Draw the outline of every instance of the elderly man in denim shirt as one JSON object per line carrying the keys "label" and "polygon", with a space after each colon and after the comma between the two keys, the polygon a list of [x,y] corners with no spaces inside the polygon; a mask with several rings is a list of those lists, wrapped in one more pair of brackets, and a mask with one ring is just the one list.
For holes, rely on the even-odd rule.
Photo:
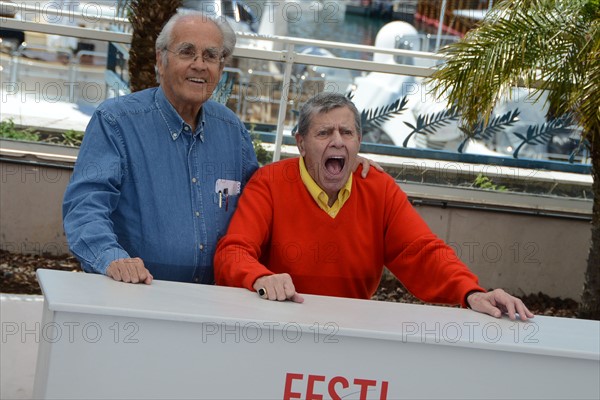
{"label": "elderly man in denim shirt", "polygon": [[64,227],[71,250],[80,261],[85,271],[108,275],[117,281],[150,283],[154,279],[214,284],[212,262],[217,241],[225,232],[242,188],[258,166],[249,133],[236,115],[224,106],[209,99],[221,76],[226,60],[231,57],[236,41],[235,34],[226,22],[197,12],[179,12],[167,23],[156,42],[157,72],[160,86],[106,101],[97,108],[87,128],[72,178],[65,194],[63,207]]}
{"label": "elderly man in denim shirt", "polygon": [[[156,41],[156,67],[160,86],[106,101],[98,107],[87,128],[72,178],[64,196],[63,211],[64,226],[71,251],[80,261],[85,271],[107,275],[118,281],[149,284],[155,279],[210,284],[214,284],[213,259],[217,242],[225,233],[242,189],[258,166],[252,143],[248,132],[233,111],[209,99],[221,77],[225,63],[231,57],[236,41],[235,34],[226,21],[210,17],[198,11],[179,11],[165,26]],[[363,178],[368,172],[370,161],[359,157],[359,162],[363,164]]]}

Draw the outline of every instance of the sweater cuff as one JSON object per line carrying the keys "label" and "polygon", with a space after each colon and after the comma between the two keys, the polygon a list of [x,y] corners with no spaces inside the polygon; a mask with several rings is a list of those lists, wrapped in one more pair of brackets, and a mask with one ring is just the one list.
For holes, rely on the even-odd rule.
{"label": "sweater cuff", "polygon": [[100,254],[94,263],[92,267],[94,272],[105,275],[108,267],[110,264],[112,262],[119,259],[130,258],[130,255],[124,250],[120,248],[112,248],[104,251]]}

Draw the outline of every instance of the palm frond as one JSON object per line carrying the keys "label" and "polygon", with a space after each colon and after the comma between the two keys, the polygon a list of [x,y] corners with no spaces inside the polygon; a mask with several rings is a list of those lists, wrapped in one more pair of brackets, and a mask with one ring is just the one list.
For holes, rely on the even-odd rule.
{"label": "palm frond", "polygon": [[591,25],[588,31],[589,37],[589,41],[583,51],[587,55],[587,59],[583,61],[588,69],[587,81],[581,85],[581,90],[578,94],[574,107],[578,120],[579,125],[583,128],[584,132],[583,136],[586,138],[586,134],[590,134],[593,132],[600,132],[600,35],[600,15]]}
{"label": "palm frond", "polygon": [[591,144],[587,139],[583,138],[581,138],[578,142],[577,146],[574,148],[569,157],[568,161],[569,163],[573,163],[575,161],[575,157],[581,152],[585,149],[588,151],[592,150],[591,149]]}
{"label": "palm frond", "polygon": [[381,128],[384,123],[390,120],[395,116],[398,115],[407,110],[406,105],[408,101],[407,95],[396,100],[390,104],[382,107],[378,107],[374,109],[363,110],[361,114],[361,121],[363,129],[369,125]]}
{"label": "palm frond", "polygon": [[486,121],[482,118],[474,127],[468,126],[459,126],[459,128],[466,136],[459,146],[457,152],[462,153],[467,142],[470,138],[477,139],[488,140],[492,138],[503,130],[514,125],[518,120],[520,112],[517,108],[504,114],[497,116],[490,120]]}
{"label": "palm frond", "polygon": [[496,116],[485,124],[485,120],[481,120],[472,133],[474,137],[480,138],[486,140],[488,140],[492,138],[503,130],[515,124],[518,120],[520,113],[519,109],[515,109],[504,114]]}
{"label": "palm frond", "polygon": [[569,114],[538,125],[529,126],[525,135],[518,132],[512,133],[519,138],[521,142],[514,152],[512,157],[517,158],[522,147],[528,144],[530,145],[541,144],[547,144],[555,134],[568,133],[568,127],[572,125],[573,121],[572,115]]}
{"label": "palm frond", "polygon": [[585,42],[574,39],[583,37],[589,23],[582,15],[581,10],[586,0],[513,0],[498,3],[495,12],[476,29],[470,31],[462,41],[442,49],[449,59],[433,75],[433,89],[436,93],[447,96],[449,103],[458,105],[464,125],[473,127],[483,120],[488,119],[498,99],[507,94],[511,86],[518,84],[538,90],[553,89],[549,96],[550,108],[560,114],[570,111],[568,107],[573,104],[569,96],[585,80],[581,60],[581,50]]}
{"label": "palm frond", "polygon": [[415,134],[433,134],[440,128],[447,125],[452,121],[456,121],[459,116],[456,106],[441,111],[436,113],[422,115],[418,115],[415,126],[405,121],[404,124],[413,130],[405,139],[403,143],[403,147],[407,147],[409,139]]}

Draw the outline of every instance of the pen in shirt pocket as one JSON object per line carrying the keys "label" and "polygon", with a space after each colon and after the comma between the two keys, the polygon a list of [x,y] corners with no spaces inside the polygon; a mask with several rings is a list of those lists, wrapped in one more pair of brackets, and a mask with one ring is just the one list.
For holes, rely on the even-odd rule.
{"label": "pen in shirt pocket", "polygon": [[225,210],[227,213],[228,209],[229,197],[228,192],[228,188],[226,188],[224,189],[225,201]]}

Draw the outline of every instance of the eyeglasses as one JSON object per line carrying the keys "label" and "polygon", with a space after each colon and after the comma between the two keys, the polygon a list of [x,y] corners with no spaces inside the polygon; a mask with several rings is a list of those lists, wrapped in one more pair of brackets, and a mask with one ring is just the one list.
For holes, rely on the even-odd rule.
{"label": "eyeglasses", "polygon": [[[172,53],[178,57],[182,61],[187,61],[185,62],[193,61],[195,62],[200,56],[193,45],[187,45],[185,44],[175,51],[165,48],[168,52]],[[209,48],[202,50],[201,55],[203,61],[208,64],[217,64],[223,62],[224,58],[222,54],[222,50],[218,48]]]}

